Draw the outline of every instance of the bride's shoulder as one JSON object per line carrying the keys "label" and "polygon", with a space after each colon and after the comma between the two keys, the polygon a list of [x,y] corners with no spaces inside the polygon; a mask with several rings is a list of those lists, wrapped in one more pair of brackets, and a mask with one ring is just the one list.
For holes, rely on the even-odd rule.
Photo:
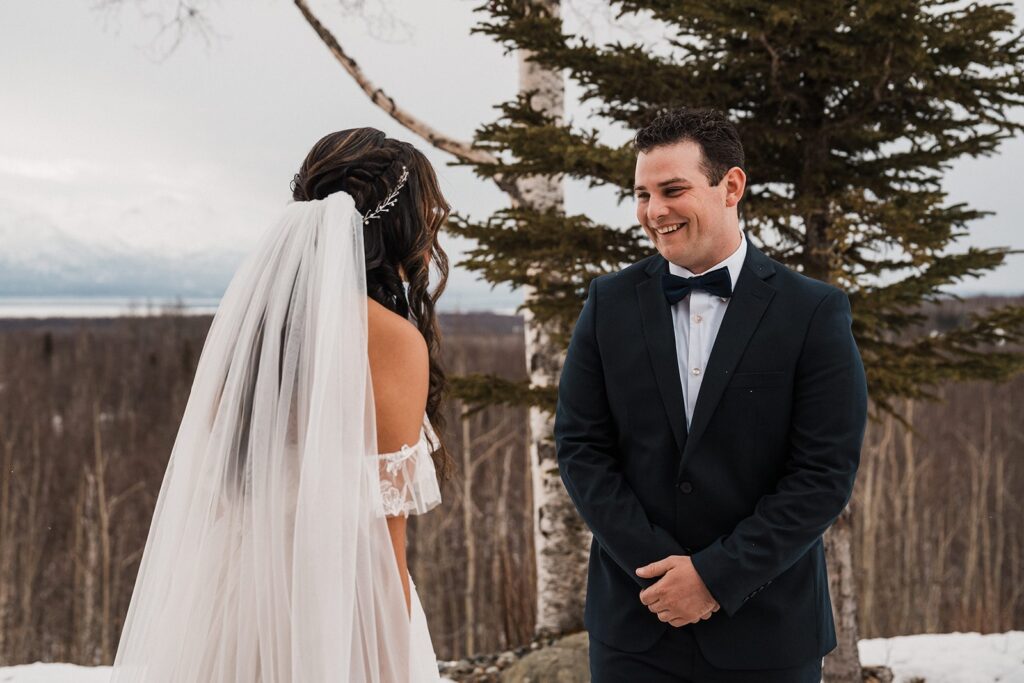
{"label": "bride's shoulder", "polygon": [[370,298],[367,310],[370,356],[370,370],[374,377],[374,387],[378,388],[379,380],[389,384],[397,382],[415,392],[421,385],[425,388],[429,381],[430,357],[426,342],[418,329],[405,318]]}
{"label": "bride's shoulder", "polygon": [[428,362],[428,351],[426,343],[418,328],[408,320],[385,307],[372,299],[368,299],[368,339],[371,354],[377,352],[392,356],[398,356],[408,360]]}
{"label": "bride's shoulder", "polygon": [[429,357],[427,345],[421,333],[412,323],[371,299],[368,306],[368,347],[371,379],[376,407],[379,448],[385,453],[400,449],[402,445],[416,443],[423,420],[429,388]]}

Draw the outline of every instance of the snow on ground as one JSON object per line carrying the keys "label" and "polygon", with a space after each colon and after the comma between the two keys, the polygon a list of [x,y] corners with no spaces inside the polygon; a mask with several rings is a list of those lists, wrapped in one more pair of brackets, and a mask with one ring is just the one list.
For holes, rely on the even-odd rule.
{"label": "snow on ground", "polygon": [[[929,634],[860,641],[859,646],[862,665],[887,665],[895,673],[895,683],[909,683],[916,678],[922,678],[928,683],[1024,683],[1024,631],[1013,631],[1008,633],[983,635],[975,633]],[[37,664],[0,668],[0,683],[109,683],[110,667],[82,667],[65,664]]]}
{"label": "snow on ground", "polygon": [[[111,667],[85,667],[67,664],[53,664],[35,663],[35,664],[7,667],[0,667],[0,683],[109,683]],[[442,683],[454,683],[447,679],[441,679]]]}
{"label": "snow on ground", "polygon": [[1002,634],[981,635],[977,633],[927,634],[880,639],[861,640],[859,644],[860,657],[863,665],[888,665],[895,673],[895,683],[907,683],[915,678],[922,678],[928,683],[1024,683],[1024,631],[1012,631]]}
{"label": "snow on ground", "polygon": [[0,683],[108,683],[110,676],[110,667],[84,667],[67,664],[50,664],[36,663],[27,665],[0,668]]}

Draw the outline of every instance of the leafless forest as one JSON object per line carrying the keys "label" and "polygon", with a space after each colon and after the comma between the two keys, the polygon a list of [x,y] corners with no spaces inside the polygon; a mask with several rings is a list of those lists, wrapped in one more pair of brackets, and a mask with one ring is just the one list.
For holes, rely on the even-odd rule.
{"label": "leafless forest", "polygon": [[[163,473],[210,319],[173,316],[89,321],[0,321],[0,666],[41,660],[96,664],[111,662]],[[888,417],[870,424],[854,505],[862,637],[960,630],[1003,631],[1024,626],[1024,476],[1019,457],[1024,448],[1024,427],[1019,404],[1024,392],[1024,377],[1002,385],[970,384],[944,387],[944,404],[908,403],[901,407],[913,430]],[[488,408],[458,420],[462,405],[451,403],[446,440],[458,466],[455,476],[444,485],[445,505],[412,524],[410,561],[441,658],[511,648],[530,640],[534,616],[531,507],[524,409]],[[525,378],[521,322],[515,317],[468,315],[443,319],[448,368],[453,373],[481,371]],[[978,301],[934,311],[935,324],[946,324]]]}

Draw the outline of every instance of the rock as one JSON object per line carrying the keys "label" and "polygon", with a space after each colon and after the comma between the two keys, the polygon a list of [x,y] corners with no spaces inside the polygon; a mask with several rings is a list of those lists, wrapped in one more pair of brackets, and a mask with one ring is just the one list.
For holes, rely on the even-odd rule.
{"label": "rock", "polygon": [[508,667],[516,662],[518,658],[515,653],[511,652],[507,652],[500,654],[497,660],[498,667],[504,668]]}
{"label": "rock", "polygon": [[862,679],[863,683],[893,683],[894,675],[892,671],[889,667],[881,666],[868,666],[862,668]]}
{"label": "rock", "polygon": [[568,636],[554,642],[549,646],[537,649],[527,655],[504,671],[500,679],[501,683],[589,683],[590,679],[588,656],[588,635],[584,632]]}

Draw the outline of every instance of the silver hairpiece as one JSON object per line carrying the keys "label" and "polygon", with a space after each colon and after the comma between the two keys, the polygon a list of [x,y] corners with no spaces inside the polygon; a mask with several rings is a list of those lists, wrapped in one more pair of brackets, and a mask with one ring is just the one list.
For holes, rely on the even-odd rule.
{"label": "silver hairpiece", "polygon": [[395,187],[378,206],[366,215],[363,222],[366,223],[373,219],[378,218],[396,204],[398,195],[408,178],[409,173],[407,167],[402,165],[402,173]]}

